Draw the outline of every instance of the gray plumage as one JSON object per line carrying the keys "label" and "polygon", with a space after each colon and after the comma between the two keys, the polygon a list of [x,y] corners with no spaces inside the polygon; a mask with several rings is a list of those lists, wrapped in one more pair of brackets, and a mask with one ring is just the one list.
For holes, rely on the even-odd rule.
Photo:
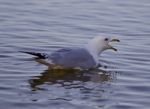
{"label": "gray plumage", "polygon": [[109,43],[114,41],[119,42],[119,40],[117,39],[110,39],[106,37],[95,37],[85,46],[87,47],[79,48],[71,48],[73,47],[67,48],[63,48],[58,50],[54,52],[49,55],[49,54],[42,53],[30,52],[21,51],[21,52],[33,55],[40,59],[48,59],[48,64],[46,61],[46,65],[53,65],[51,64],[57,65],[68,68],[75,68],[77,67],[83,69],[89,69],[97,66],[99,62],[98,63],[99,56],[104,50],[111,49],[115,51],[117,51],[118,50],[109,44]]}
{"label": "gray plumage", "polygon": [[65,67],[72,67],[70,68],[79,67],[84,69],[88,69],[93,67],[96,66],[96,63],[92,56],[86,49],[82,48],[63,48],[65,49],[61,49],[54,52],[47,57],[53,62],[53,63],[64,66]]}

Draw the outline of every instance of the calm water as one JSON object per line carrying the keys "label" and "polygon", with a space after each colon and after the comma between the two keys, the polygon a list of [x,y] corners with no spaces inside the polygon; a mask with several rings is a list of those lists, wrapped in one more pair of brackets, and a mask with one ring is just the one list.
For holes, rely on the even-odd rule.
{"label": "calm water", "polygon": [[[78,108],[87,109],[150,109],[150,30],[150,0],[67,0],[0,0],[0,77],[0,109],[34,109],[32,108],[41,109],[80,109]],[[41,52],[51,52],[59,48],[71,46],[82,46],[93,37],[98,35],[103,35],[117,37],[122,41],[115,45],[119,50],[118,53],[107,51],[101,55],[100,60],[102,66],[100,71],[88,71],[84,72],[70,71],[50,71],[47,67],[36,62],[31,56],[17,52],[20,50],[30,50]]]}

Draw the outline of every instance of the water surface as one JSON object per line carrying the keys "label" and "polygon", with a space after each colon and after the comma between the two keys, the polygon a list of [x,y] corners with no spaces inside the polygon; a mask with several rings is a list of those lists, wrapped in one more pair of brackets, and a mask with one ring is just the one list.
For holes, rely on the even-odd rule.
{"label": "water surface", "polygon": [[[103,0],[68,0],[70,1],[62,0],[27,0],[23,1],[19,0],[0,0],[0,77],[0,109],[34,109],[32,108],[41,109],[76,109],[80,108],[85,109],[149,109],[150,105],[150,72],[150,60],[149,56],[150,52],[150,12],[150,1],[148,0]],[[117,37],[122,41],[118,44],[113,45],[119,49],[118,53],[107,51],[100,56],[100,62],[102,65],[101,70],[95,71],[78,72],[76,71],[50,71],[47,67],[36,62],[31,56],[17,52],[20,50],[26,50],[51,53],[53,51],[60,48],[69,46],[76,47],[85,45],[88,40],[97,35],[104,35],[110,37]]]}

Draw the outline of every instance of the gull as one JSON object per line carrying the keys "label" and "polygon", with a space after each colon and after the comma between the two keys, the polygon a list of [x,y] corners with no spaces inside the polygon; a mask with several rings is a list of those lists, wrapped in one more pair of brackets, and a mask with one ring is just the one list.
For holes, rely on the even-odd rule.
{"label": "gull", "polygon": [[111,39],[107,37],[103,37],[97,36],[99,37],[95,37],[88,42],[84,47],[68,47],[59,49],[49,54],[47,53],[27,52],[29,51],[19,51],[21,52],[36,56],[39,62],[46,65],[50,67],[63,68],[72,68],[72,69],[76,68],[83,69],[87,69],[96,68],[99,64],[99,57],[102,52],[106,50],[111,49],[115,51],[117,51],[117,49],[110,45],[112,44],[109,43],[114,42],[120,42],[119,39],[113,38],[115,39]]}

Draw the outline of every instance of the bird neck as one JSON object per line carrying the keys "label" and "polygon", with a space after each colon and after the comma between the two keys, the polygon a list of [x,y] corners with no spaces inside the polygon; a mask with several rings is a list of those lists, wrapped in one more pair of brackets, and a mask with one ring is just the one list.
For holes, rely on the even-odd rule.
{"label": "bird neck", "polygon": [[98,60],[99,56],[103,50],[99,47],[98,48],[97,44],[93,43],[88,43],[86,46],[86,48],[91,55],[92,55],[94,59],[98,64]]}

